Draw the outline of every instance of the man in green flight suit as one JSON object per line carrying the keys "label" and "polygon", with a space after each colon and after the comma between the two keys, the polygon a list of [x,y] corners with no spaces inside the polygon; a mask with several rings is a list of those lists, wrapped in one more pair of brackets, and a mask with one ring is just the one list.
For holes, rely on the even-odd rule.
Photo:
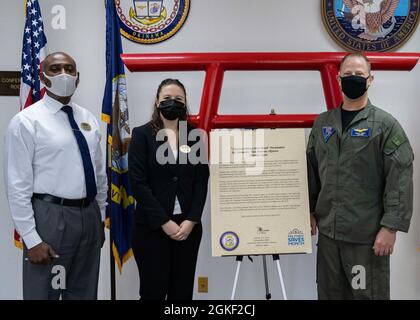
{"label": "man in green flight suit", "polygon": [[369,59],[358,53],[351,53],[344,57],[340,65],[338,80],[343,93],[343,102],[340,108],[325,112],[318,116],[311,131],[307,148],[309,190],[312,234],[319,230],[317,257],[317,286],[319,299],[390,299],[390,262],[389,257],[393,252],[397,231],[408,232],[412,214],[413,198],[413,152],[405,132],[395,118],[372,104],[368,98],[368,90],[373,80]]}

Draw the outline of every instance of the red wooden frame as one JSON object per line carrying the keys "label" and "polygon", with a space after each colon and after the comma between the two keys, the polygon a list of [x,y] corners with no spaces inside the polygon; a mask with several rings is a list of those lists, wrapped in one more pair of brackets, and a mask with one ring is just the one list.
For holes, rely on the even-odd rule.
{"label": "red wooden frame", "polygon": [[[281,127],[311,127],[317,114],[254,115],[218,115],[218,109],[225,71],[291,70],[289,71],[308,70],[320,72],[326,105],[328,110],[338,107],[343,99],[336,77],[340,61],[348,53],[342,52],[286,52],[282,53],[177,53],[141,54],[122,54],[121,57],[124,63],[130,71],[140,72],[174,71],[206,71],[199,114],[191,116],[191,120],[208,133],[212,128]],[[420,53],[370,53],[366,55],[371,60],[372,70],[394,70],[409,71],[413,69],[420,57]]]}

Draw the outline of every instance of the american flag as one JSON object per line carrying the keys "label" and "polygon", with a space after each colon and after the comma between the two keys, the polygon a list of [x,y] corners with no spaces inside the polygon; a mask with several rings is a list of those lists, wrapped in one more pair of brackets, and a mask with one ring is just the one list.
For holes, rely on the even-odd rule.
{"label": "american flag", "polygon": [[46,49],[47,40],[44,33],[44,29],[43,20],[41,16],[41,12],[38,0],[26,0],[26,19],[23,40],[22,62],[20,94],[20,111],[41,99],[45,91],[44,86],[41,84],[39,76],[41,69],[41,64],[47,54],[47,47]]}
{"label": "american flag", "polygon": [[[44,27],[38,0],[25,0],[26,12],[26,16],[24,33],[23,38],[22,62],[21,73],[20,98],[20,111],[41,99],[45,92],[44,86],[41,84],[39,75],[41,70],[41,64],[47,54],[47,50],[46,46],[47,40],[44,33]],[[16,247],[23,248],[23,244],[20,236],[15,229],[14,234],[14,242]]]}

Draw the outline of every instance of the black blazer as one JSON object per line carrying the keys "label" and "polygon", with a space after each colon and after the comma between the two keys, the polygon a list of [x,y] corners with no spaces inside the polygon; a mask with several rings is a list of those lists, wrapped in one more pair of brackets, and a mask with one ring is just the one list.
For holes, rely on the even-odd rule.
{"label": "black blazer", "polygon": [[[177,196],[185,219],[200,222],[203,209],[206,201],[209,173],[209,169],[206,163],[191,164],[190,159],[184,164],[178,164],[182,153],[178,148],[178,160],[175,164],[169,163],[161,165],[156,159],[157,149],[166,141],[157,141],[150,122],[142,126],[134,128],[128,154],[129,177],[134,196],[137,202],[136,207],[135,222],[148,225],[152,229],[157,229],[171,219],[175,202],[175,196]],[[196,141],[187,141],[188,146],[193,146]],[[174,157],[169,147],[170,154],[166,151],[167,156]],[[201,139],[198,139],[202,145],[206,142]],[[194,129],[188,125],[188,132]]]}

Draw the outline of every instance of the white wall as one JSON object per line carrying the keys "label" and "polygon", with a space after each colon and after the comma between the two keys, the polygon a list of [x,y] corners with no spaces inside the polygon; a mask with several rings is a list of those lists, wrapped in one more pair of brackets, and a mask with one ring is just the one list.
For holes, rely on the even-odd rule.
{"label": "white wall", "polygon": [[[249,52],[314,51],[341,51],[325,31],[320,14],[320,0],[265,0],[264,5],[259,1],[228,0],[197,0],[192,3],[191,12],[185,25],[177,35],[163,43],[148,46],[136,44],[124,39],[123,44],[125,53],[245,51]],[[74,99],[90,110],[99,118],[105,78],[104,54],[105,46],[104,36],[105,26],[103,0],[40,0],[50,52],[59,50],[68,52],[76,59],[81,76],[81,83]],[[250,72],[244,73],[230,72],[226,74],[220,107],[220,113],[268,113],[273,106],[279,112],[319,112],[325,108],[319,75],[313,72]],[[416,125],[420,98],[420,65],[411,72],[377,72],[375,82],[371,90],[371,100],[397,117],[405,128],[415,150],[420,150],[420,127]],[[417,194],[420,186],[419,159],[415,159],[415,192],[414,215],[409,234],[398,234],[396,251],[391,260],[391,296],[395,299],[420,299],[419,219],[417,214],[420,204]],[[132,127],[145,123],[150,118],[153,99],[157,85],[166,76],[179,77],[187,87],[189,103],[193,113],[198,111],[204,75],[201,71],[178,73],[127,73],[130,122]],[[208,200],[203,217],[204,234],[200,250],[196,276],[209,276],[209,294],[195,294],[195,299],[229,299],[236,265],[233,258],[212,258],[210,247],[210,206]],[[6,203],[3,185],[0,183],[0,299],[21,299],[21,253],[13,247],[12,239],[13,228]],[[19,70],[24,17],[23,1],[9,0],[0,0],[0,70]],[[294,255],[281,257],[281,261],[289,299],[316,299],[315,253],[310,255]],[[237,299],[265,299],[261,257],[256,257],[253,264],[244,259],[238,286]],[[138,299],[138,278],[136,264],[132,258],[124,267],[122,276],[117,276],[117,298],[122,299]],[[8,122],[18,109],[18,97],[0,97],[0,135],[3,136]],[[101,264],[100,287],[100,298],[109,299],[109,254],[106,242]],[[67,30],[53,30],[51,26],[51,8],[57,3],[65,6],[67,13]],[[270,256],[268,260],[269,278],[273,299],[281,299],[280,285]],[[420,52],[420,32],[419,31],[399,50],[406,52]],[[0,139],[0,154],[3,150],[3,139]]]}

